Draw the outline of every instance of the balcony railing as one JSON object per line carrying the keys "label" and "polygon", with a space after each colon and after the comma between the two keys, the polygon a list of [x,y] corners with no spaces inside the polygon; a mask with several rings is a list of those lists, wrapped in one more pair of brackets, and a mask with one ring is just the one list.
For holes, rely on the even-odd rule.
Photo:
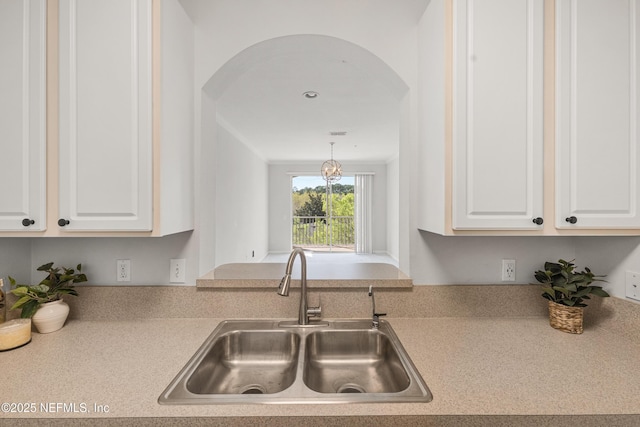
{"label": "balcony railing", "polygon": [[337,247],[353,249],[355,245],[355,231],[354,218],[350,216],[336,216],[332,217],[320,216],[293,216],[292,240],[294,246],[311,247]]}

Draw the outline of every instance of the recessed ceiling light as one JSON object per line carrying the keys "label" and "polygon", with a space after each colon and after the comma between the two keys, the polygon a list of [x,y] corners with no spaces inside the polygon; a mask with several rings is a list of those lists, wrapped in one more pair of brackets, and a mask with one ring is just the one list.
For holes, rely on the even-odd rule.
{"label": "recessed ceiling light", "polygon": [[303,96],[308,99],[314,99],[318,97],[319,95],[317,92],[313,91],[307,91],[303,93]]}

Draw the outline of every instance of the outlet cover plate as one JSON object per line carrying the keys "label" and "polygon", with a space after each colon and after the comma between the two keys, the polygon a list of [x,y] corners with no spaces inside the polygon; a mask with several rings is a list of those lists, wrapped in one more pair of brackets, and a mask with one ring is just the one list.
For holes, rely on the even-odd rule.
{"label": "outlet cover plate", "polygon": [[516,282],[516,259],[502,259],[502,282]]}
{"label": "outlet cover plate", "polygon": [[170,283],[185,283],[186,271],[186,259],[170,259]]}
{"label": "outlet cover plate", "polygon": [[640,301],[640,273],[630,271],[626,271],[626,297],[635,300]]}
{"label": "outlet cover plate", "polygon": [[131,278],[131,263],[128,259],[126,260],[117,260],[117,282],[130,282]]}

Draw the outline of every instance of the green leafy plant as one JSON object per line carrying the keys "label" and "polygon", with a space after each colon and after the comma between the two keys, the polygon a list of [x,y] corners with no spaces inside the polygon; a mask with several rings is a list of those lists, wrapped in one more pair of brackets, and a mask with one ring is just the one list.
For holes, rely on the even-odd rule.
{"label": "green leafy plant", "polygon": [[82,267],[79,263],[75,270],[63,267],[61,268],[54,268],[52,261],[37,268],[37,271],[47,272],[47,276],[37,285],[32,286],[30,285],[17,284],[13,278],[9,277],[12,289],[10,292],[19,298],[10,309],[22,309],[21,314],[21,318],[31,318],[35,313],[41,304],[58,300],[65,294],[77,296],[78,294],[74,288],[74,284],[88,281],[86,275],[81,272]]}
{"label": "green leafy plant", "polygon": [[542,284],[543,293],[542,296],[547,299],[562,305],[573,307],[587,307],[583,300],[590,300],[589,295],[594,295],[602,297],[607,297],[610,295],[599,286],[592,285],[593,282],[605,282],[602,276],[596,276],[589,268],[585,267],[584,271],[575,271],[575,265],[572,261],[567,261],[560,259],[557,263],[549,262],[545,262],[544,270],[539,270],[535,272],[535,277],[538,282]]}

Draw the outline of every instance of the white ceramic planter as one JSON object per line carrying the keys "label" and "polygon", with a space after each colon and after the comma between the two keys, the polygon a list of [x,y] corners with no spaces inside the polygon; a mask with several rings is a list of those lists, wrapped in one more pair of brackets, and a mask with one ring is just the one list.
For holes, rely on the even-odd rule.
{"label": "white ceramic planter", "polygon": [[59,300],[42,304],[33,316],[32,321],[39,333],[48,333],[56,331],[62,328],[69,313],[69,306],[61,299]]}

